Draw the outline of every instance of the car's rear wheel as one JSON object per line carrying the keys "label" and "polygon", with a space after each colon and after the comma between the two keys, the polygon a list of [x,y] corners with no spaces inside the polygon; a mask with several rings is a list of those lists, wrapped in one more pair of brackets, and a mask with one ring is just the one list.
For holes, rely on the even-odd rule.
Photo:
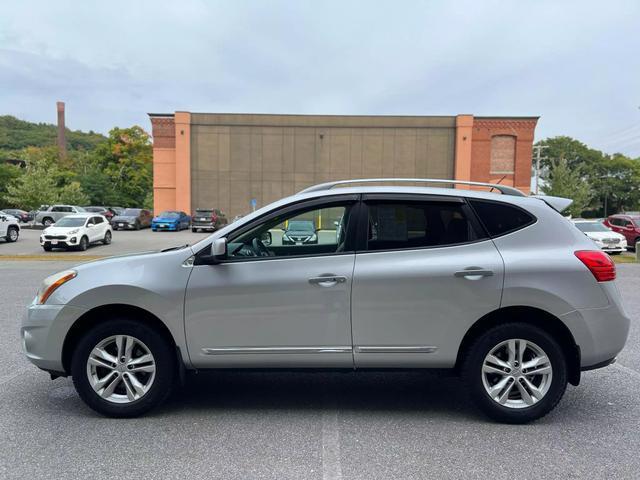
{"label": "car's rear wheel", "polygon": [[105,234],[103,241],[104,246],[105,245],[109,245],[111,243],[112,239],[112,235],[110,231],[107,231]]}
{"label": "car's rear wheel", "polygon": [[462,372],[473,399],[482,411],[493,419],[507,423],[525,423],[542,417],[552,410],[563,396],[567,383],[567,371],[566,360],[557,341],[545,331],[531,325],[522,323],[509,323],[494,327],[478,337],[469,348],[463,361]]}
{"label": "car's rear wheel", "polygon": [[48,217],[47,217],[43,219],[42,224],[46,227],[47,227],[54,223],[52,218]]}
{"label": "car's rear wheel", "polygon": [[192,233],[197,233],[198,229],[196,228],[192,228]]}
{"label": "car's rear wheel", "polygon": [[7,242],[15,242],[18,240],[19,234],[19,229],[14,226],[12,226],[8,228],[8,229],[6,237],[5,237]]}
{"label": "car's rear wheel", "polygon": [[148,325],[127,319],[119,319],[97,325],[82,337],[75,350],[72,360],[72,374],[75,387],[82,400],[95,411],[104,415],[114,417],[133,417],[145,413],[165,400],[170,393],[175,377],[175,355],[169,342],[156,330]]}

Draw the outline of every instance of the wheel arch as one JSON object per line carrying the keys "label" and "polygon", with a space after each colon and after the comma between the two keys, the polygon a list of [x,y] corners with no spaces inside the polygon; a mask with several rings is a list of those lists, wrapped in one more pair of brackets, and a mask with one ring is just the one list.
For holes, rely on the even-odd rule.
{"label": "wheel arch", "polygon": [[71,371],[71,362],[75,346],[81,337],[92,328],[101,322],[106,321],[114,316],[120,316],[134,319],[151,327],[158,331],[172,347],[178,351],[178,347],[174,338],[169,329],[162,320],[152,313],[140,307],[127,304],[109,304],[96,307],[86,312],[75,321],[67,333],[63,342],[62,355],[62,363],[65,373],[69,374]]}
{"label": "wheel arch", "polygon": [[551,335],[558,341],[567,361],[569,382],[574,385],[578,385],[580,380],[580,349],[568,327],[556,316],[544,310],[535,307],[525,306],[509,306],[492,311],[481,318],[472,325],[464,336],[459,348],[456,361],[456,371],[460,368],[465,353],[476,338],[488,329],[501,324],[517,321],[535,326],[545,331]]}

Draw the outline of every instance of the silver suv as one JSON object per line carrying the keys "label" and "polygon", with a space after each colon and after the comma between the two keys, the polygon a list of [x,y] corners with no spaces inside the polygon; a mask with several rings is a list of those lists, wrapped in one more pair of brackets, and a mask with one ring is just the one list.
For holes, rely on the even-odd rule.
{"label": "silver suv", "polygon": [[[117,257],[84,264],[46,278],[31,305],[21,328],[24,350],[32,363],[56,376],[71,375],[80,397],[93,409],[108,416],[128,417],[142,414],[165,399],[186,370],[230,368],[284,368],[381,369],[448,368],[460,373],[477,405],[494,420],[520,424],[545,415],[560,401],[568,382],[578,386],[581,372],[611,364],[626,342],[629,326],[615,282],[615,267],[609,257],[557,212],[571,202],[565,199],[528,197],[510,187],[483,184],[503,194],[464,189],[360,185],[381,179],[337,182],[319,185],[255,211],[196,244],[153,253]],[[283,242],[283,235],[293,221],[313,221],[317,236],[316,244]],[[398,182],[463,183],[443,180],[394,179]]]}
{"label": "silver suv", "polygon": [[66,216],[78,213],[85,213],[85,209],[79,206],[63,205],[53,205],[42,211],[38,211],[33,222],[41,224],[47,227],[51,225]]}

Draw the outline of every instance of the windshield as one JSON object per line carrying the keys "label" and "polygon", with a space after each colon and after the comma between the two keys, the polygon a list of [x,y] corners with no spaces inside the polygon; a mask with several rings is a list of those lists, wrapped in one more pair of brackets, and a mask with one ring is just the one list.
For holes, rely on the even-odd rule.
{"label": "windshield", "polygon": [[70,217],[64,217],[55,223],[55,227],[79,227],[84,225],[86,218]]}
{"label": "windshield", "polygon": [[105,210],[104,208],[100,207],[86,207],[83,209],[89,212],[101,212]]}
{"label": "windshield", "polygon": [[294,221],[289,221],[287,229],[293,231],[315,231],[314,225],[312,221],[303,221],[298,220]]}
{"label": "windshield", "polygon": [[127,209],[120,215],[127,216],[137,216],[140,214],[141,210],[142,209]]}
{"label": "windshield", "polygon": [[203,209],[197,209],[196,211],[196,215],[211,215],[213,212],[213,210]]}
{"label": "windshield", "polygon": [[610,232],[610,230],[604,225],[598,222],[579,222],[575,223],[576,227],[583,232]]}
{"label": "windshield", "polygon": [[171,211],[166,211],[159,214],[159,217],[170,218],[179,218],[179,213]]}

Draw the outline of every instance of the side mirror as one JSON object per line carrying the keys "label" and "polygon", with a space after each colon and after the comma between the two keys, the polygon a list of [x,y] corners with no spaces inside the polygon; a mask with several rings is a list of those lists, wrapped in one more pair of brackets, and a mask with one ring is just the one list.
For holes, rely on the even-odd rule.
{"label": "side mirror", "polygon": [[272,243],[272,236],[271,232],[267,231],[268,232],[263,232],[260,239],[265,246],[270,246]]}
{"label": "side mirror", "polygon": [[215,258],[220,259],[226,257],[227,253],[227,245],[226,238],[219,238],[214,240],[211,246],[211,256]]}

